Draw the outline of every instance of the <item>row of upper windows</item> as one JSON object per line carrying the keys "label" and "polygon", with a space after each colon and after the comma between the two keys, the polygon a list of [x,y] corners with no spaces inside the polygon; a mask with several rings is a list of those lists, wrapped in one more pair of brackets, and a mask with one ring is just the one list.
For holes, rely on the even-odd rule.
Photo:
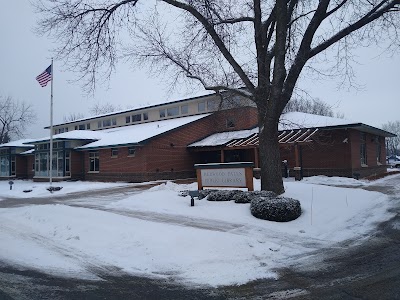
{"label": "row of upper windows", "polygon": [[[183,105],[167,108],[159,109],[159,118],[162,119],[172,117],[188,115],[189,113],[189,104],[183,104]],[[197,103],[197,112],[200,113],[214,111],[217,109],[218,105],[217,101],[215,100],[202,101]],[[136,123],[149,120],[149,112],[139,113],[125,116],[125,124]],[[115,126],[117,125],[117,117],[97,121],[97,129]],[[74,125],[75,130],[91,130],[91,123],[85,123],[83,124]],[[64,127],[62,128],[58,128],[54,130],[54,134],[68,132],[68,127]]]}
{"label": "row of upper windows", "polygon": [[146,113],[145,111],[142,115],[142,113],[126,116],[126,124],[133,122],[132,123],[143,121],[141,120],[143,119],[145,121],[149,119],[147,111]]}
{"label": "row of upper windows", "polygon": [[[46,150],[50,149],[50,143],[41,143],[43,144],[39,144],[35,145],[35,150]],[[59,149],[64,147],[64,145],[68,144],[69,146],[69,142],[53,142],[53,149]]]}

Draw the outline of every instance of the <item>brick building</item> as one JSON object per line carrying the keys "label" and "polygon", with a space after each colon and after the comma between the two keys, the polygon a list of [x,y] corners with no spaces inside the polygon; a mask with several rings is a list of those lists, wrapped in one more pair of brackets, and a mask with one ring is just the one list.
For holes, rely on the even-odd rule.
{"label": "brick building", "polygon": [[[218,162],[249,161],[254,162],[256,174],[259,166],[257,113],[246,98],[234,97],[222,101],[216,95],[209,95],[81,119],[53,126],[53,180],[80,179],[85,180],[138,182],[161,179],[191,178],[195,176],[194,163]],[[293,176],[293,169],[300,170],[303,177],[320,174],[352,177],[359,173],[361,177],[385,172],[385,137],[394,136],[390,133],[361,123],[354,123],[339,119],[299,113],[289,113],[282,116],[279,137],[282,160],[286,160]],[[37,180],[49,180],[49,137],[18,143],[25,147],[14,147],[15,172],[1,173],[0,178],[21,177]],[[9,149],[5,143],[0,149]]]}

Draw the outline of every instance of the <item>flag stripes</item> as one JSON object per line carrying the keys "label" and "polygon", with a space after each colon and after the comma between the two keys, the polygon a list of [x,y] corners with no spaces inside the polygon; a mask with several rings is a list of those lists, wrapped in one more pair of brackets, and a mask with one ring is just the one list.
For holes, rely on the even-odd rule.
{"label": "flag stripes", "polygon": [[45,87],[49,81],[50,82],[52,79],[52,66],[50,65],[46,70],[36,77],[36,79],[40,85],[41,87]]}

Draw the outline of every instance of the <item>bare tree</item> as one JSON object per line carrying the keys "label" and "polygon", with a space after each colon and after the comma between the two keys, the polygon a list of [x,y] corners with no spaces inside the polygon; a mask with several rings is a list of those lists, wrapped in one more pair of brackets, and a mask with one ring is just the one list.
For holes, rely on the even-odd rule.
{"label": "bare tree", "polygon": [[66,122],[70,122],[78,120],[84,118],[84,114],[82,113],[69,113],[69,114],[65,116],[64,114],[63,119],[63,121]]}
{"label": "bare tree", "polygon": [[36,116],[32,109],[31,105],[15,100],[9,96],[5,97],[0,95],[0,144],[3,143],[9,142],[11,139],[23,137],[27,127],[31,124],[36,120]]}
{"label": "bare tree", "polygon": [[396,137],[392,137],[387,139],[387,150],[389,155],[396,155],[399,153],[400,147],[400,121],[395,121],[393,122],[389,121],[382,126],[382,129],[388,131],[397,135]]}
{"label": "bare tree", "polygon": [[112,104],[110,103],[100,104],[102,103],[96,102],[90,109],[90,113],[94,115],[98,115],[110,113],[118,111],[122,109],[121,106]]}
{"label": "bare tree", "polygon": [[288,102],[288,103],[284,109],[283,112],[301,112],[319,115],[333,117],[335,116],[335,114],[332,108],[332,107],[318,99],[309,100],[307,99],[293,99]]}
{"label": "bare tree", "polygon": [[[381,42],[385,39],[394,47],[398,45],[399,13],[400,0],[312,0],[308,1],[292,0],[195,0],[161,0],[157,1],[131,0],[41,0],[38,6],[43,18],[38,25],[42,32],[52,34],[61,46],[58,50],[59,55],[66,58],[70,66],[80,71],[93,88],[99,73],[109,77],[121,52],[136,63],[150,65],[155,74],[168,74],[172,84],[183,83],[191,79],[201,84],[205,89],[217,92],[227,90],[249,98],[254,102],[258,110],[260,145],[261,189],[282,193],[284,189],[281,174],[281,165],[277,133],[279,117],[294,93],[300,75],[308,70],[316,74],[325,74],[328,65],[343,78],[351,80],[354,75],[351,68],[352,52],[359,47]],[[132,41],[132,47],[126,44],[127,40]]]}

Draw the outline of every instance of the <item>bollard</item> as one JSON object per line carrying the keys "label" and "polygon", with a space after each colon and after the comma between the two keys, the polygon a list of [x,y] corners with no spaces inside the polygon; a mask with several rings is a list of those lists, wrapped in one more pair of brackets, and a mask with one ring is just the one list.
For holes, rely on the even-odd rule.
{"label": "bollard", "polygon": [[15,183],[12,181],[10,181],[8,182],[10,186],[10,190],[12,190],[12,185]]}
{"label": "bollard", "polygon": [[194,197],[199,197],[199,191],[197,190],[193,191],[189,191],[188,193],[191,198],[191,206],[194,206]]}

